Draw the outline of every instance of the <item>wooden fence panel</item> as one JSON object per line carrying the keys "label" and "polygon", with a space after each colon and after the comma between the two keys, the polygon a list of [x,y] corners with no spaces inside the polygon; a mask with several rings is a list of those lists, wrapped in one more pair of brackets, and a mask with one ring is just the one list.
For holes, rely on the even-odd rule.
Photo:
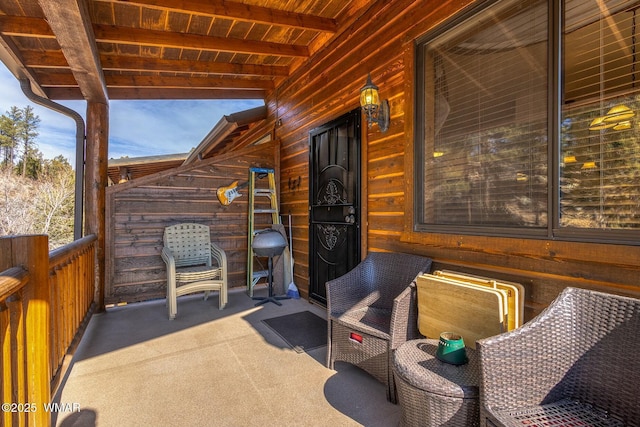
{"label": "wooden fence panel", "polygon": [[233,181],[247,182],[249,167],[254,166],[277,168],[276,141],[265,144],[249,147],[232,154],[219,156],[113,186],[107,188],[107,280],[105,300],[107,304],[141,301],[157,298],[164,298],[166,294],[166,269],[161,257],[163,231],[166,226],[182,222],[195,222],[210,225],[212,239],[224,249],[227,255],[229,287],[243,287],[246,283],[247,219],[248,208],[246,188],[239,191],[243,195],[225,207],[218,202],[216,194],[217,188],[230,185]]}

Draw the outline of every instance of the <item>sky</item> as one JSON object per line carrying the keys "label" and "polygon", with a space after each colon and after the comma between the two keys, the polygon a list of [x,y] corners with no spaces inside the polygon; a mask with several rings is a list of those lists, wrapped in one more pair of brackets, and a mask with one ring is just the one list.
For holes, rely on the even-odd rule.
{"label": "sky", "polygon": [[[111,100],[109,104],[109,119],[110,123],[108,153],[110,159],[185,153],[196,147],[223,116],[256,107],[264,104],[263,100],[211,100],[143,101],[125,101]],[[72,118],[31,102],[23,93],[18,80],[0,62],[0,115],[6,114],[12,106],[23,108],[30,104],[40,120],[36,142],[45,159],[51,159],[62,154],[73,166],[75,162],[75,123]],[[54,101],[77,112],[86,120],[86,101],[58,101]]]}

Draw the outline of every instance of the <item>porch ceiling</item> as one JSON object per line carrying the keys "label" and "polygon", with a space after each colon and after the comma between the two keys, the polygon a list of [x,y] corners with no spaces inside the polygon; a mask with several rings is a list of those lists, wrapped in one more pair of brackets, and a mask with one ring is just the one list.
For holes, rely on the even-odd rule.
{"label": "porch ceiling", "polygon": [[165,0],[3,0],[0,4],[0,59],[18,79],[30,79],[34,93],[53,100],[83,99],[95,102],[105,102],[111,99],[265,99],[276,86],[362,14],[371,3],[367,0],[241,0],[227,1],[191,0],[187,1]]}

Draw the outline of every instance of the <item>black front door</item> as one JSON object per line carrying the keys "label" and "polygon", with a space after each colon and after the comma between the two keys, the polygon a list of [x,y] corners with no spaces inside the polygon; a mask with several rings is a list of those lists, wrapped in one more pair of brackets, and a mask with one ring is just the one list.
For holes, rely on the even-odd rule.
{"label": "black front door", "polygon": [[360,110],[357,109],[337,119],[310,132],[310,252],[309,266],[310,270],[310,299],[326,306],[326,296],[325,283],[348,272],[359,263],[360,259],[360,119]]}

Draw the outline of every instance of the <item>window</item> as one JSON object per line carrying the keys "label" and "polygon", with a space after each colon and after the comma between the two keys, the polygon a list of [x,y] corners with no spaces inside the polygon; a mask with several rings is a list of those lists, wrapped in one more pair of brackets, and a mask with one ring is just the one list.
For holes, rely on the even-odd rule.
{"label": "window", "polygon": [[636,111],[640,111],[640,86],[636,86],[636,8],[640,7],[640,1],[567,0],[563,2],[543,0],[502,0],[484,3],[441,30],[418,41],[416,55],[417,72],[416,139],[416,228],[421,231],[562,238],[582,240],[638,241],[640,226],[640,134]]}

